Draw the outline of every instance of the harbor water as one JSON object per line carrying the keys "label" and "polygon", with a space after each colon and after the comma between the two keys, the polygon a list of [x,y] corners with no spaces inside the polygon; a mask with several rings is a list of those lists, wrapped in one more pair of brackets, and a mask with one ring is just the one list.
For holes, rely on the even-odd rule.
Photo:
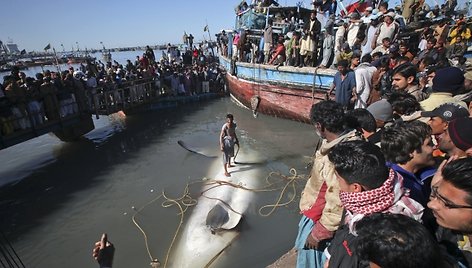
{"label": "harbor water", "polygon": [[[216,161],[221,161],[218,143],[218,137],[227,113],[234,113],[241,147],[240,151],[248,150],[257,151],[260,158],[249,168],[260,169],[261,177],[251,179],[260,180],[262,186],[271,171],[290,176],[289,169],[294,168],[300,176],[309,173],[306,168],[316,143],[316,136],[311,125],[264,116],[253,117],[252,112],[238,105],[229,98],[224,98],[169,110],[148,111],[128,116],[117,114],[95,120],[96,129],[77,142],[63,143],[51,135],[46,135],[0,151],[0,214],[0,230],[5,233],[26,267],[50,268],[55,267],[93,267],[97,265],[91,255],[93,245],[104,231],[109,234],[109,239],[116,247],[114,267],[149,267],[150,261],[142,234],[131,220],[137,209],[149,203],[163,191],[172,198],[181,196],[187,183],[201,180],[209,176],[209,168]],[[256,193],[254,200],[247,200],[250,204],[239,227],[240,234],[211,267],[265,267],[291,248],[297,232],[299,219],[298,200],[305,181],[301,179],[296,186],[297,191],[287,190],[281,200],[286,201],[297,195],[290,204],[278,208],[270,216],[262,216],[258,211],[264,205],[276,203],[281,190]],[[147,236],[151,255],[163,262],[181,218],[176,207],[163,208],[160,200],[150,204],[136,216]],[[219,158],[210,158],[190,152],[178,145],[179,140],[208,154]],[[197,200],[202,185],[194,182],[190,192]],[[185,214],[186,220],[192,212],[191,207]],[[284,183],[280,176],[273,176],[275,180],[280,179]],[[246,159],[236,159],[242,163]]]}

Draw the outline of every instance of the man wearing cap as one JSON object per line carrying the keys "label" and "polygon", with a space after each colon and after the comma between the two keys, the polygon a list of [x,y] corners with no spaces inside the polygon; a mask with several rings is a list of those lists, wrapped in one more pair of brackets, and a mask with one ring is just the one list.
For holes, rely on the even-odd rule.
{"label": "man wearing cap", "polygon": [[380,147],[381,136],[384,130],[384,126],[388,123],[392,121],[393,117],[393,111],[392,106],[386,99],[382,99],[375,102],[368,106],[367,109],[373,116],[375,118],[376,124],[377,129],[375,133],[368,137],[368,141],[373,143]]}
{"label": "man wearing cap", "polygon": [[384,20],[385,21],[380,24],[373,42],[372,47],[374,48],[382,44],[382,40],[386,37],[390,38],[391,42],[395,41],[398,34],[400,28],[398,23],[394,21],[395,14],[392,12],[390,12],[384,15]]}
{"label": "man wearing cap", "polygon": [[373,49],[372,46],[373,40],[377,31],[377,27],[379,24],[379,20],[376,15],[375,17],[371,16],[371,19],[366,32],[366,36],[363,41],[362,44],[361,50],[362,52],[362,56],[369,54],[372,55],[371,53]]}
{"label": "man wearing cap", "polygon": [[365,24],[369,24],[373,18],[373,17],[372,13],[373,9],[372,7],[367,7],[364,12],[363,17],[362,15],[361,19]]}
{"label": "man wearing cap", "polygon": [[352,49],[355,43],[356,43],[357,37],[362,21],[360,18],[360,17],[359,13],[355,12],[354,12],[350,14],[350,21],[348,29],[347,38],[347,42]]}
{"label": "man wearing cap", "polygon": [[[441,105],[432,111],[425,112],[421,112],[421,117],[429,117],[428,124],[432,130],[432,134],[435,139],[435,144],[439,144],[442,135],[447,129],[450,121],[459,118],[468,117],[469,113],[467,109],[462,106],[458,104],[446,103]],[[443,156],[445,152],[438,149],[432,155],[439,156]]]}
{"label": "man wearing cap", "polygon": [[421,112],[421,117],[430,117],[428,123],[432,130],[432,135],[439,135],[445,132],[448,128],[449,122],[458,118],[469,117],[469,113],[467,109],[462,106],[458,104],[450,103],[445,103],[434,109],[435,110],[425,112]]}
{"label": "man wearing cap", "polygon": [[447,129],[444,133],[440,135],[438,146],[441,151],[445,152],[448,157],[454,156],[458,158],[464,158],[462,157],[472,156],[472,117],[463,117],[451,121],[448,125]]}
{"label": "man wearing cap", "polygon": [[425,111],[431,111],[433,110],[442,104],[447,103],[453,103],[458,104],[466,108],[468,107],[465,102],[456,100],[453,96],[456,93],[463,87],[464,83],[464,76],[462,72],[459,68],[453,67],[447,67],[437,71],[433,79],[432,92],[428,98],[420,102],[421,107]]}

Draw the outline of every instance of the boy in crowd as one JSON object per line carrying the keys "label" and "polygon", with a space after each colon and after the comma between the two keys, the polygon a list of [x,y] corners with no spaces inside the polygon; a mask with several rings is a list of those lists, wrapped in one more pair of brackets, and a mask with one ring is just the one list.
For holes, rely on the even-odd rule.
{"label": "boy in crowd", "polygon": [[329,263],[328,267],[363,267],[355,250],[355,245],[357,241],[356,230],[357,222],[364,217],[374,213],[382,213],[403,214],[418,221],[422,217],[423,207],[408,196],[403,187],[403,178],[394,171],[386,166],[385,159],[380,149],[372,143],[363,141],[347,141],[337,145],[329,152],[329,160],[333,163],[340,190],[340,199],[345,211],[343,225],[339,228],[325,253]]}

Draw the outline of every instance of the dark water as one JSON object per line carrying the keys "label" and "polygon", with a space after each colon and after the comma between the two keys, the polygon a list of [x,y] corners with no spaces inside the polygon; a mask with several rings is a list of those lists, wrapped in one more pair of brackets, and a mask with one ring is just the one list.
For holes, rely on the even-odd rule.
{"label": "dark water", "polygon": [[[114,267],[149,267],[149,260],[142,235],[130,219],[134,212],[133,207],[139,208],[154,198],[164,189],[171,196],[180,196],[187,183],[208,176],[208,170],[215,160],[188,152],[176,143],[180,140],[197,147],[212,155],[218,155],[218,136],[226,114],[233,113],[237,122],[241,148],[249,147],[262,155],[261,164],[254,167],[262,170],[261,182],[273,170],[287,175],[292,167],[302,174],[308,173],[305,167],[315,145],[316,140],[313,128],[305,124],[263,116],[254,119],[250,111],[238,106],[228,98],[225,98],[174,110],[145,112],[121,118],[117,116],[105,117],[95,121],[97,128],[77,143],[62,143],[52,136],[47,135],[4,150],[0,151],[0,216],[0,229],[5,232],[27,267],[92,267],[96,265],[91,256],[91,248],[102,232],[107,232],[110,239],[116,246]],[[280,192],[256,193],[256,200],[248,200],[250,204],[241,227],[241,234],[221,257],[221,261],[211,267],[264,267],[293,246],[299,218],[298,209],[298,197],[290,204],[279,209],[269,217],[261,217],[257,212],[262,205],[275,202]],[[141,212],[139,220],[148,235],[151,254],[163,261],[180,218],[174,208],[162,208],[157,201]],[[192,196],[198,197],[199,187],[192,188]],[[298,189],[302,189],[305,182],[300,182]]]}

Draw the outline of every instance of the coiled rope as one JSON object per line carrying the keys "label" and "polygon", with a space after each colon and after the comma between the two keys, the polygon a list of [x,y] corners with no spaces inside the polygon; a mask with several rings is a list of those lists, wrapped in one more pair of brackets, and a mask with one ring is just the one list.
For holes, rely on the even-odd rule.
{"label": "coiled rope", "polygon": [[[256,189],[248,188],[241,184],[237,184],[227,181],[220,180],[204,179],[187,183],[181,196],[177,198],[171,198],[166,195],[164,191],[156,197],[138,209],[137,209],[132,218],[133,222],[143,235],[146,250],[151,261],[151,267],[157,267],[159,263],[157,258],[153,256],[150,250],[148,237],[145,231],[137,221],[138,214],[150,205],[162,198],[165,198],[161,205],[164,209],[174,206],[178,208],[180,220],[166,254],[164,265],[166,267],[175,242],[179,234],[184,221],[185,212],[191,207],[198,203],[197,199],[191,197],[189,188],[191,184],[202,183],[206,188],[199,195],[205,198],[219,201],[235,213],[242,215],[242,213],[235,210],[226,202],[220,198],[208,197],[205,193],[218,187],[227,186],[247,191],[256,192],[269,192],[280,191],[275,203],[262,206],[258,212],[260,216],[267,217],[274,213],[277,208],[288,205],[294,201],[297,195],[297,185],[299,181],[306,181],[306,175],[298,175],[296,169],[292,168],[289,171],[289,175],[285,175],[278,172],[270,172],[265,180],[266,184],[264,187]],[[228,248],[237,237],[237,235],[230,243],[212,258],[204,267],[208,267]],[[276,176],[286,181],[283,187],[277,187],[281,181],[272,182]],[[281,201],[287,193],[288,189],[291,189],[292,195],[286,202]],[[268,212],[263,211],[270,208]]]}

